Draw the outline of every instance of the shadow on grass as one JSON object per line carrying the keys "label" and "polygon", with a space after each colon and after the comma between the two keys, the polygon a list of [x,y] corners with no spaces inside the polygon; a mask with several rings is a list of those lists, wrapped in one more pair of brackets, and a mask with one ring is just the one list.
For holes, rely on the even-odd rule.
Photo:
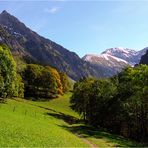
{"label": "shadow on grass", "polygon": [[[33,104],[29,103],[28,104],[47,110],[48,111],[50,111],[45,115],[53,116],[55,118],[63,120],[70,125],[65,126],[57,125],[77,135],[81,135],[85,138],[89,138],[100,139],[104,140],[106,144],[109,143],[113,143],[114,145],[114,147],[141,147],[146,146],[132,141],[128,139],[126,139],[121,136],[110,134],[106,132],[104,132],[99,129],[94,128],[90,126],[84,124],[83,120],[81,120],[72,116],[64,114],[65,113],[59,112],[58,112],[55,110],[38,105]],[[19,101],[18,99],[17,101]]]}
{"label": "shadow on grass", "polygon": [[63,114],[64,113],[59,112],[55,113],[48,113],[46,114],[54,117],[58,119],[62,119],[63,120],[70,125],[75,124],[85,123],[82,121],[84,120],[81,120],[72,116]]}
{"label": "shadow on grass", "polygon": [[[58,112],[54,110],[49,108],[38,105],[27,102],[27,104],[31,105],[32,106],[38,107],[46,110],[49,111],[57,113]],[[13,100],[20,102],[24,102],[21,100],[19,100],[15,98]]]}
{"label": "shadow on grass", "polygon": [[108,143],[113,143],[114,147],[127,147],[142,146],[134,142],[129,141],[131,140],[126,139],[121,136],[111,134],[101,131],[98,130],[100,129],[96,129],[90,126],[84,125],[75,125],[70,127],[66,126],[60,126],[63,128],[67,129],[68,131],[72,131],[71,132],[76,134],[81,135],[85,138],[91,138],[100,139],[105,140],[103,141],[107,144]]}
{"label": "shadow on grass", "polygon": [[72,116],[64,114],[60,112],[55,112],[53,113],[48,113],[46,114],[54,117],[56,117],[55,118],[64,120],[65,122],[69,124],[69,126],[63,125],[64,126],[58,125],[59,126],[77,135],[81,135],[85,138],[89,138],[102,139],[104,140],[106,144],[109,143],[113,143],[114,145],[114,147],[135,147],[140,146],[138,147],[144,146],[138,143],[134,142],[133,142],[130,140],[118,135],[110,134],[106,132],[100,131],[100,130],[87,125],[85,125],[83,121],[76,118]]}

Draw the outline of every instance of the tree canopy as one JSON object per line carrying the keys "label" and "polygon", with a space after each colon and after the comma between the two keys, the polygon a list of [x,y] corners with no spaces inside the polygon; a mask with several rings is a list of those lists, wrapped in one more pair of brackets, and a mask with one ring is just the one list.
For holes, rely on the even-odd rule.
{"label": "tree canopy", "polygon": [[28,97],[36,97],[36,99],[39,98],[54,98],[59,96],[57,95],[62,95],[65,90],[63,92],[63,85],[65,88],[65,83],[69,83],[65,80],[66,81],[62,80],[61,79],[59,72],[55,69],[51,67],[47,66],[43,66],[35,64],[28,64],[26,67],[25,71],[24,69],[23,77],[25,84],[25,96]]}
{"label": "tree canopy", "polygon": [[9,49],[6,45],[1,44],[0,47],[0,97],[5,98],[15,96],[19,96],[18,89],[19,91],[19,84],[18,84],[19,82],[17,78],[16,64],[13,58]]}
{"label": "tree canopy", "polygon": [[130,67],[126,68],[125,70],[116,76],[111,78],[103,79],[94,80],[96,79],[85,79],[77,82],[74,86],[73,94],[71,98],[71,107],[76,111],[83,116],[84,119],[90,124],[96,127],[102,127],[107,129],[112,132],[120,134],[124,136],[133,138],[140,141],[145,141],[148,133],[148,127],[147,129],[148,121],[148,116],[147,112],[148,108],[148,66],[144,65],[141,65],[134,68]]}

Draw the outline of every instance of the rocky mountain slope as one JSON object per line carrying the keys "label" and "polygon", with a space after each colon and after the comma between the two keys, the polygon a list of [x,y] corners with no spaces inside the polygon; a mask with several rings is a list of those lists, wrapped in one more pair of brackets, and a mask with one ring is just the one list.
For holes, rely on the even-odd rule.
{"label": "rocky mountain slope", "polygon": [[97,66],[102,66],[104,70],[105,72],[106,70],[107,75],[105,76],[111,76],[116,74],[121,71],[122,71],[122,69],[128,66],[129,66],[128,62],[119,58],[116,57],[108,54],[94,55],[88,54],[90,55],[85,55],[82,59],[85,61],[87,61],[93,64],[94,66],[95,64],[97,68]]}
{"label": "rocky mountain slope", "polygon": [[110,48],[105,51],[100,55],[85,55],[82,59],[75,53],[70,51],[58,44],[54,42],[39,35],[27,27],[15,17],[10,14],[6,11],[3,11],[0,15],[0,42],[7,44],[10,48],[12,52],[13,56],[22,59],[27,63],[38,63],[44,65],[49,65],[59,70],[57,71],[62,71],[68,74],[72,79],[77,80],[81,78],[90,76],[99,77],[109,77],[114,75],[119,72],[124,68],[129,65],[133,66],[140,61],[141,56],[146,52],[146,49],[137,52],[133,50],[129,49],[119,48]]}
{"label": "rocky mountain slope", "polygon": [[141,56],[145,54],[147,49],[145,48],[139,51],[136,51],[132,49],[124,48],[118,47],[120,48],[112,48],[108,49],[101,54],[106,54],[114,56],[124,60],[130,64],[131,66],[135,66],[134,65],[139,63],[141,58]]}
{"label": "rocky mountain slope", "polygon": [[147,50],[146,54],[141,57],[140,64],[147,64],[148,65],[148,47],[144,49],[147,49]]}
{"label": "rocky mountain slope", "polygon": [[[87,55],[82,58],[87,61],[91,61],[95,63],[99,63],[104,65],[107,64],[109,65],[107,66],[114,66],[116,61],[119,65],[122,64],[128,64],[128,62],[124,60],[108,54],[94,55],[90,55],[92,54],[88,55]],[[98,60],[99,59],[101,60]]]}
{"label": "rocky mountain slope", "polygon": [[85,55],[83,58],[83,60],[89,62],[98,66],[100,66],[100,65],[104,67],[104,69],[106,69],[110,70],[110,75],[113,75],[119,72],[123,69],[128,66],[134,66],[135,64],[139,64],[140,60],[142,55],[144,55],[147,49],[147,48],[142,49],[144,50],[136,51],[131,49],[125,48],[111,48],[104,51],[104,52],[99,55]]}
{"label": "rocky mountain slope", "polygon": [[56,68],[60,71],[63,71],[67,73],[72,79],[77,80],[83,77],[92,76],[98,77],[102,77],[103,76],[103,72],[100,67],[95,68],[94,66],[87,62],[82,60],[77,54],[68,50],[56,43],[39,35],[38,34],[27,27],[15,17],[10,14],[6,11],[3,11],[0,15],[0,42],[5,43],[11,48],[12,53],[14,56],[18,56],[26,60],[26,62],[35,63],[39,63],[43,65],[49,65]]}

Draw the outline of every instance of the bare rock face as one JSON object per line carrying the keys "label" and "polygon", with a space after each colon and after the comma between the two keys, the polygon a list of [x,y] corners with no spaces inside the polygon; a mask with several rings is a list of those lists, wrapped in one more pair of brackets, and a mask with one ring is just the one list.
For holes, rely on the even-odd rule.
{"label": "bare rock face", "polygon": [[147,50],[146,54],[141,57],[140,64],[147,64],[148,66],[148,47],[146,48]]}

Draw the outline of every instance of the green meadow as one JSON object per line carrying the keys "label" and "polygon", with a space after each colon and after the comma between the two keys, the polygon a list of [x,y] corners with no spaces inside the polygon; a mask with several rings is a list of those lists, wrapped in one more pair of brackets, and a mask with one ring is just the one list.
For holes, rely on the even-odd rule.
{"label": "green meadow", "polygon": [[120,136],[110,134],[93,128],[89,126],[84,125],[81,121],[79,115],[73,111],[70,107],[69,99],[72,93],[68,93],[58,99],[54,99],[47,102],[41,101],[43,102],[38,102],[16,98],[14,99],[8,99],[6,103],[0,104],[0,147],[33,147],[31,146],[38,147],[80,147],[113,147],[122,146],[126,147],[137,146],[142,146],[142,145]]}

